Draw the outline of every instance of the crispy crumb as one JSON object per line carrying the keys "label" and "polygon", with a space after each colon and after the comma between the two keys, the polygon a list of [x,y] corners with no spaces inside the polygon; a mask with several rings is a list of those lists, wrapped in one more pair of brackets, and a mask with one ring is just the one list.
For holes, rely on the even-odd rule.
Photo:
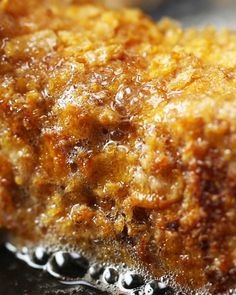
{"label": "crispy crumb", "polygon": [[[212,27],[182,30],[180,25],[166,18],[156,24],[138,10],[110,10],[94,5],[70,4],[66,1],[29,0],[26,5],[21,1],[3,0],[0,9],[0,226],[13,231],[20,240],[37,242],[44,239],[66,237],[68,243],[75,244],[102,259],[105,252],[113,260],[115,251],[120,251],[120,260],[132,266],[137,261],[148,268],[155,277],[171,272],[178,282],[193,289],[200,288],[210,281],[212,294],[218,289],[224,291],[235,284],[236,237],[236,120],[236,34],[228,30],[217,31]],[[130,254],[129,245],[134,253],[136,258]],[[101,241],[94,247],[94,240]]]}

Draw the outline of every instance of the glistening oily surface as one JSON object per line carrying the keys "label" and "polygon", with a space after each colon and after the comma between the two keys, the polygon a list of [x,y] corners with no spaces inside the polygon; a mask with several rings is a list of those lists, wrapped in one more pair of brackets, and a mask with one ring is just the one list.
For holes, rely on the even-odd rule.
{"label": "glistening oily surface", "polygon": [[208,282],[212,283],[209,292],[216,293],[219,289],[225,294],[225,290],[235,285],[236,209],[235,189],[236,169],[236,35],[228,30],[216,31],[211,26],[202,30],[188,29],[184,31],[175,23],[165,19],[156,24],[137,10],[114,11],[91,5],[71,5],[67,2],[27,0],[27,6],[21,1],[5,1],[1,2],[0,29],[0,226],[10,230],[20,243],[37,243],[42,240],[51,243],[75,245],[103,260],[126,263],[133,267],[137,261],[157,277],[171,272],[179,283],[194,289],[202,287]]}
{"label": "glistening oily surface", "polygon": [[45,273],[41,271],[30,268],[23,262],[15,258],[15,256],[2,247],[0,245],[0,253],[1,257],[0,262],[0,294],[9,295],[64,295],[71,295],[75,294],[84,295],[112,295],[107,293],[92,289],[85,286],[66,286],[58,282],[49,276]]}

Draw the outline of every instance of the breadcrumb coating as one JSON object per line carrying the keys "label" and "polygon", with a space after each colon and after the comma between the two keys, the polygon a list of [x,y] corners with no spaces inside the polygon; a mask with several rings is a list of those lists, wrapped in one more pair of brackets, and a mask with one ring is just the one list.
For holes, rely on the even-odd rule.
{"label": "breadcrumb coating", "polygon": [[21,240],[36,243],[43,240],[54,239],[63,245],[72,244],[104,260],[121,261],[133,266],[136,261],[157,277],[172,272],[177,282],[194,290],[210,283],[210,293],[214,294],[219,290],[225,293],[227,288],[235,286],[236,278],[236,88],[236,34],[228,30],[217,31],[212,27],[201,29],[191,28],[184,30],[175,22],[165,19],[155,23],[140,11],[126,9],[115,11],[91,4],[72,4],[68,1],[27,0],[27,6],[20,0],[2,0],[0,4],[0,226],[8,230]]}

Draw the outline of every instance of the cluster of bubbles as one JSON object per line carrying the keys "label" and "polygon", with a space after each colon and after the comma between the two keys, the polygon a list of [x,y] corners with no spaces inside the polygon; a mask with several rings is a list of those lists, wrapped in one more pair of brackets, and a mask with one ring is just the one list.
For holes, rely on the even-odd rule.
{"label": "cluster of bubbles", "polygon": [[126,265],[114,265],[105,263],[93,262],[91,263],[85,256],[78,252],[72,251],[51,251],[42,246],[32,249],[24,247],[20,250],[11,244],[6,242],[6,248],[10,251],[14,253],[16,257],[26,262],[30,266],[34,268],[41,269],[47,272],[52,276],[58,279],[63,284],[74,286],[78,285],[86,285],[91,288],[108,292],[112,294],[145,295],[185,295],[193,293],[185,290],[180,290],[180,287],[172,283],[170,284],[168,275],[159,280],[153,279],[146,275],[140,270],[134,270],[128,269]]}

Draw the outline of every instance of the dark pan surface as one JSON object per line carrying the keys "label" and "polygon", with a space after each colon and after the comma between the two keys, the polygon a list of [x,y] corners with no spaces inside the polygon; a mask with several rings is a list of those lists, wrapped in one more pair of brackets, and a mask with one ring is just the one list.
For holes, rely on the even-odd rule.
{"label": "dark pan surface", "polygon": [[163,16],[168,16],[177,20],[181,22],[185,27],[192,26],[202,27],[208,25],[213,25],[219,28],[230,27],[228,28],[236,29],[236,19],[235,15],[236,11],[236,0],[164,0],[162,6],[158,8],[151,12],[152,16],[158,19]]}
{"label": "dark pan surface", "polygon": [[62,295],[69,294],[92,295],[109,295],[108,293],[102,292],[98,290],[91,289],[85,286],[69,287],[58,283],[56,279],[52,278],[47,274],[43,271],[30,268],[26,263],[19,260],[15,258],[13,254],[9,252],[2,246],[0,246],[0,295]]}

